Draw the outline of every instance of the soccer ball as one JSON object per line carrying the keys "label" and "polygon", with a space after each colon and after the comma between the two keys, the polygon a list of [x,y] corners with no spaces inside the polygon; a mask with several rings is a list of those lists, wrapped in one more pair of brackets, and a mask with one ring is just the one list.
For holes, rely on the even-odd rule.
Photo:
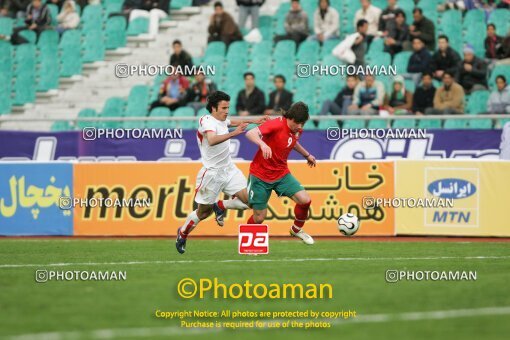
{"label": "soccer ball", "polygon": [[355,234],[359,229],[359,222],[358,218],[354,215],[350,213],[347,213],[343,215],[338,219],[338,228],[341,233],[346,236],[351,236]]}

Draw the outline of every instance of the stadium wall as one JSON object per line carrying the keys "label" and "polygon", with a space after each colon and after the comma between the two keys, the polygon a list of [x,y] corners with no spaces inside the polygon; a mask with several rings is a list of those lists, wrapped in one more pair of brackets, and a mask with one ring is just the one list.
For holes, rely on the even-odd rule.
{"label": "stadium wall", "polygon": [[[426,161],[397,160],[393,161],[365,161],[349,162],[321,161],[316,169],[309,169],[303,161],[289,163],[291,170],[313,198],[308,226],[314,236],[339,236],[335,220],[344,212],[352,212],[362,220],[359,236],[425,235],[482,236],[510,236],[510,227],[506,220],[505,208],[508,203],[505,195],[510,191],[510,161]],[[8,163],[0,162],[0,235],[129,236],[172,236],[193,208],[195,176],[202,165],[198,162],[180,162],[108,163]],[[380,207],[368,210],[363,208],[363,197],[369,197],[390,199],[396,197],[430,198],[435,196],[446,198],[454,196],[454,206],[450,209]],[[151,205],[146,207],[108,208],[77,206],[73,209],[61,208],[61,197],[87,198],[100,197],[150,199]],[[292,219],[294,205],[288,198],[279,198],[273,195],[269,203],[268,223],[272,236],[286,236]],[[251,211],[227,213],[225,228],[219,228],[212,218],[202,222],[194,235],[200,236],[237,236],[237,225],[246,221]],[[247,175],[250,162],[239,161],[238,166]]]}

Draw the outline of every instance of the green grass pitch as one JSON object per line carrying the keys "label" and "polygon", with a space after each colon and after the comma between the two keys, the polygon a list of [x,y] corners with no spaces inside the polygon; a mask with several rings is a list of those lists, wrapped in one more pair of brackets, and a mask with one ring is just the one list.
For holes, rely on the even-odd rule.
{"label": "green grass pitch", "polygon": [[[311,247],[294,240],[270,239],[270,255],[244,256],[237,254],[237,240],[191,239],[183,256],[176,253],[173,239],[0,239],[0,338],[13,339],[173,338],[208,339],[308,339],[312,336],[324,339],[503,339],[510,333],[510,243],[506,242],[413,242],[384,242],[319,240]],[[289,311],[303,310],[328,311],[356,310],[358,318],[346,321],[336,320],[329,329],[285,329],[245,330],[217,329],[213,331],[182,329],[178,320],[158,319],[154,314],[157,309],[164,311],[190,310]],[[179,297],[176,291],[178,281],[184,277],[217,279],[226,284],[241,283],[248,279],[253,283],[329,283],[333,285],[333,298],[321,300],[294,299],[266,300],[196,298],[187,300]],[[477,271],[477,281],[413,281],[390,283],[385,282],[385,272],[390,269],[405,270],[460,270]],[[127,281],[54,281],[43,283],[35,283],[35,270],[64,270],[127,271]],[[451,315],[440,311],[454,311]]]}

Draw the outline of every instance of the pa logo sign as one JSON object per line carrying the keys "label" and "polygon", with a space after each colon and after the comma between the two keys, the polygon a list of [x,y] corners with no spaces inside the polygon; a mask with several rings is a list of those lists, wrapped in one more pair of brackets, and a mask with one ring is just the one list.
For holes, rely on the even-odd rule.
{"label": "pa logo sign", "polygon": [[269,250],[269,241],[268,226],[263,224],[245,224],[239,226],[239,239],[238,244],[239,254],[268,254]]}

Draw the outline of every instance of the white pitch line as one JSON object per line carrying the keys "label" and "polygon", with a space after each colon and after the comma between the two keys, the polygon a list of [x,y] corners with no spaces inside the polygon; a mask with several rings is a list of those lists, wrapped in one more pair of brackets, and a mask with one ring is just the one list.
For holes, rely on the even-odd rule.
{"label": "white pitch line", "polygon": [[243,259],[221,260],[184,260],[162,261],[139,261],[117,262],[96,262],[58,263],[36,264],[1,264],[0,269],[5,268],[13,268],[36,267],[40,268],[49,267],[80,266],[93,266],[116,265],[135,265],[158,264],[173,264],[196,263],[232,263],[261,262],[265,263],[270,262],[293,262],[334,261],[396,261],[419,260],[423,260],[427,261],[432,260],[480,260],[503,259],[510,259],[510,256],[469,256],[465,257],[447,256],[441,256],[437,257],[394,257],[390,258],[368,257],[346,258],[296,258],[268,259]]}
{"label": "white pitch line", "polygon": [[[175,326],[169,327],[151,327],[129,328],[105,329],[86,331],[54,332],[25,334],[9,337],[8,340],[56,340],[79,339],[96,339],[141,338],[159,336],[182,335],[219,332],[227,328],[214,328],[188,329]],[[510,315],[510,306],[503,307],[491,307],[471,309],[443,310],[419,312],[410,312],[394,314],[368,314],[345,320],[343,319],[295,319],[305,323],[311,321],[322,321],[329,322],[333,325],[337,326],[360,323],[380,323],[406,321],[435,320],[439,320],[468,317],[483,316]],[[264,327],[251,329],[245,328],[240,328],[237,330],[268,330],[273,328]],[[269,319],[267,320],[259,320],[267,326],[267,324],[282,320]]]}

